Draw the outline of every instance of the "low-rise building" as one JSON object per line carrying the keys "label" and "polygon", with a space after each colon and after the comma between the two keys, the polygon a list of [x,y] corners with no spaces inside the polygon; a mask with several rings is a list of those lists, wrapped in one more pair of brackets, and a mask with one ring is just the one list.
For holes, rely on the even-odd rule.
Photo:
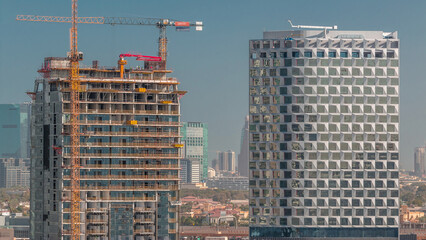
{"label": "low-rise building", "polygon": [[14,240],[14,230],[11,228],[0,228],[0,240]]}
{"label": "low-rise building", "polygon": [[215,224],[219,225],[222,223],[228,223],[237,221],[236,215],[239,213],[237,210],[225,209],[214,209],[214,210],[208,212],[209,222],[211,224]]}
{"label": "low-rise building", "polygon": [[217,177],[211,178],[207,180],[207,186],[210,188],[224,189],[233,190],[248,190],[249,185],[249,181],[248,177],[234,176],[236,177]]}
{"label": "low-rise building", "polygon": [[415,223],[419,223],[421,218],[425,216],[425,212],[420,208],[410,208],[406,205],[402,205],[400,211],[400,221],[401,223],[408,222]]}

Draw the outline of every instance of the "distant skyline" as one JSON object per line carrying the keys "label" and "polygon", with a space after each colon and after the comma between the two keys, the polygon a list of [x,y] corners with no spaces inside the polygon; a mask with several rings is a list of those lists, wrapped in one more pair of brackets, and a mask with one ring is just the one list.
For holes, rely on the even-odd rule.
{"label": "distant skyline", "polygon": [[[316,25],[338,25],[340,30],[371,30],[398,31],[401,44],[401,168],[413,169],[414,148],[425,144],[426,136],[426,110],[421,107],[426,101],[426,82],[421,71],[425,67],[426,46],[426,31],[420,27],[426,20],[426,16],[423,12],[426,7],[426,1],[414,0],[409,2],[392,0],[362,1],[351,2],[345,1],[267,1],[248,0],[244,1],[174,1],[170,0],[145,2],[133,0],[114,1],[110,0],[79,1],[79,16],[113,16],[170,18],[186,21],[203,21],[205,25],[203,32],[175,32],[173,28],[168,29],[169,48],[168,64],[174,71],[173,76],[179,78],[181,82],[180,89],[189,91],[182,99],[182,120],[205,122],[209,124],[209,158],[214,159],[217,151],[225,151],[230,149],[239,153],[240,135],[245,116],[248,112],[248,40],[253,39],[260,39],[264,30],[289,30],[288,18],[295,24]],[[24,92],[32,89],[35,78],[39,77],[37,70],[41,65],[44,57],[51,56],[60,57],[65,56],[69,48],[68,24],[15,22],[16,14],[70,16],[70,1],[54,1],[50,0],[28,1],[20,0],[10,1],[0,0],[0,26],[2,30],[0,41],[0,80],[2,85],[0,97],[0,103],[19,103],[30,100]],[[157,55],[158,30],[153,27],[84,25],[79,25],[79,50],[85,53],[83,64],[91,64],[91,60],[99,60],[100,65],[115,66],[120,53],[137,52],[148,55]],[[129,66],[137,66],[137,61],[129,60]]]}

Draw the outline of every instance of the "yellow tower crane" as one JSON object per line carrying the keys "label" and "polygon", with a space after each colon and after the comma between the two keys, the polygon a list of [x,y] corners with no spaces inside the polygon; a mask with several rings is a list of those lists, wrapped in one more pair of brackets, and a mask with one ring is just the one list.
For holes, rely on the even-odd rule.
{"label": "yellow tower crane", "polygon": [[[79,92],[80,88],[79,73],[79,62],[82,58],[78,51],[78,44],[77,23],[92,24],[127,25],[155,26],[159,28],[160,34],[158,44],[158,54],[161,59],[162,64],[160,65],[162,69],[166,69],[167,51],[167,45],[166,28],[169,26],[175,26],[177,30],[189,30],[190,27],[195,27],[196,31],[202,31],[203,27],[203,23],[198,21],[196,22],[188,22],[157,18],[121,17],[77,17],[77,0],[72,0],[72,17],[48,16],[26,15],[18,15],[16,20],[21,21],[44,22],[48,22],[71,23],[70,36],[70,45],[71,47],[69,56],[70,66],[69,80],[71,84],[71,166],[71,240],[80,240],[80,201],[80,151],[79,106]],[[120,63],[124,66],[124,61]]]}

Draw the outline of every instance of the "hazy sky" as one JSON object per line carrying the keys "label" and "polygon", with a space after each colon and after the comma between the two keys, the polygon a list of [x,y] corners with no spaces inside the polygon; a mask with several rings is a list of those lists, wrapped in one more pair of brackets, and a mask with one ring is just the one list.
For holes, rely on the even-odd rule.
{"label": "hazy sky", "polygon": [[[401,167],[413,168],[413,148],[424,144],[426,131],[426,79],[421,75],[425,68],[426,44],[426,1],[376,0],[341,1],[261,0],[216,0],[206,1],[164,0],[160,1],[130,0],[79,0],[79,16],[113,16],[170,18],[186,21],[203,21],[205,25],[204,32],[175,32],[173,28],[168,28],[169,50],[168,64],[174,71],[173,75],[181,80],[180,89],[189,91],[182,101],[182,117],[184,121],[200,121],[209,123],[209,145],[210,159],[215,158],[215,151],[232,149],[239,153],[241,127],[248,110],[248,40],[262,38],[262,32],[266,30],[289,30],[288,18],[295,24],[314,25],[338,25],[340,30],[371,30],[398,31],[401,42],[401,127]],[[29,1],[25,0],[0,0],[0,103],[17,103],[29,100],[24,92],[33,88],[34,79],[39,77],[37,70],[46,56],[65,56],[69,48],[69,24],[17,22],[14,17],[19,14],[70,16],[70,1],[46,0]],[[83,64],[90,64],[92,60],[98,59],[101,65],[116,66],[119,54],[131,51],[149,55],[157,55],[158,30],[154,27],[94,25],[80,25],[79,27],[79,48],[86,55]],[[129,60],[129,65],[137,66],[137,61]]]}

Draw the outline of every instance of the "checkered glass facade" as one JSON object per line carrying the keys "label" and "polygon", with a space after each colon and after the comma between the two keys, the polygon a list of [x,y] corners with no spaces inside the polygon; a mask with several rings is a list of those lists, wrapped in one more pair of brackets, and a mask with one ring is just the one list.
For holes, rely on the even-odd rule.
{"label": "checkered glass facade", "polygon": [[251,40],[249,49],[250,61],[249,77],[250,83],[249,95],[250,103],[250,144],[250,225],[252,229],[260,227],[295,228],[375,228],[398,228],[399,196],[398,181],[399,139],[399,40],[394,38],[365,39],[352,36],[334,37],[309,37]]}

